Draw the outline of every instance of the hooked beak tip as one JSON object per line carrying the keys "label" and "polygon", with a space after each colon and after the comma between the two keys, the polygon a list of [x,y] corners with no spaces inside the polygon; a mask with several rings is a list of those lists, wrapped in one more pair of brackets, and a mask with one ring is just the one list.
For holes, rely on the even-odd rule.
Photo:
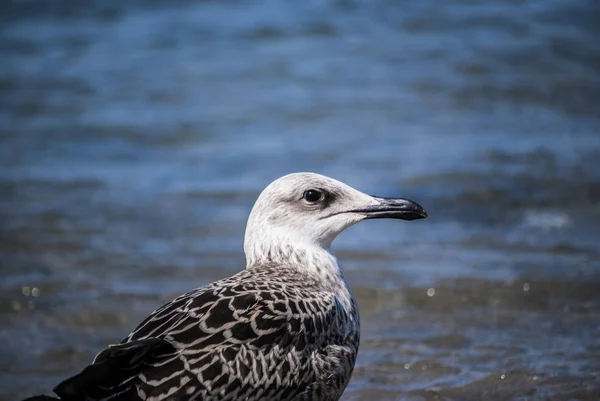
{"label": "hooked beak tip", "polygon": [[365,219],[386,218],[393,218],[411,221],[412,220],[427,218],[428,215],[424,208],[418,203],[408,199],[396,198],[387,198],[372,196],[378,203],[377,205],[373,205],[356,211],[365,214]]}

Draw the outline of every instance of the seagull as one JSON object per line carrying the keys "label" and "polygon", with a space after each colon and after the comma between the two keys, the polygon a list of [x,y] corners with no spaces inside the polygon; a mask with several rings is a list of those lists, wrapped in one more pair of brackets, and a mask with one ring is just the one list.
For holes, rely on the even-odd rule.
{"label": "seagull", "polygon": [[351,377],[359,347],[360,327],[358,307],[331,247],[332,242],[343,230],[362,220],[384,218],[411,220],[428,217],[426,211],[417,203],[407,199],[370,196],[334,179],[314,173],[293,173],[279,178],[265,188],[253,206],[247,224],[244,241],[246,268],[240,272],[182,295],[154,311],[119,344],[108,346],[81,372],[57,385],[53,390],[58,397],[43,395],[27,398],[31,401],[63,400],[68,401],[132,400],[139,401],[226,401],[230,400],[277,401],[339,400]]}

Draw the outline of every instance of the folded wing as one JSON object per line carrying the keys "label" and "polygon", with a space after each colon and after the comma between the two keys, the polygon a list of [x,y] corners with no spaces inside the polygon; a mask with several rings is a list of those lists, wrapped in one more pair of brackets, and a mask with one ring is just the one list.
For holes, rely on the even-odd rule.
{"label": "folded wing", "polygon": [[324,350],[328,344],[343,343],[344,338],[337,338],[341,330],[340,306],[332,296],[283,287],[271,288],[267,285],[243,281],[228,279],[183,295],[155,311],[132,332],[121,344],[106,349],[97,356],[94,362],[80,373],[57,386],[55,392],[64,400],[100,399],[131,400],[153,397],[157,400],[181,399],[198,394],[203,401],[247,398],[288,400],[299,394],[315,381],[314,354]]}

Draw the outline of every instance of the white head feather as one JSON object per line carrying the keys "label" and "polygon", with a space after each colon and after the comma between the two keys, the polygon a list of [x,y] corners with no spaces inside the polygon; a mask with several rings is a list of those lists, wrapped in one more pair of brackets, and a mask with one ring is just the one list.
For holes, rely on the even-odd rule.
{"label": "white head feather", "polygon": [[279,263],[294,267],[308,274],[315,275],[334,291],[339,292],[345,304],[349,305],[350,297],[342,273],[330,248],[333,240],[344,230],[350,226],[368,218],[399,218],[409,220],[426,217],[426,213],[421,206],[409,200],[374,197],[361,192],[341,182],[325,176],[313,173],[294,173],[279,178],[266,187],[259,196],[250,214],[246,229],[244,245],[248,268],[258,267],[267,263]]}

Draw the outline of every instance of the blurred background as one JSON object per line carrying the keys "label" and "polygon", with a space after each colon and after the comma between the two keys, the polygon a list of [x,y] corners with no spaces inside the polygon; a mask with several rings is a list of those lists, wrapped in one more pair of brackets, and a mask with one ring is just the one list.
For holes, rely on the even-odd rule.
{"label": "blurred background", "polygon": [[81,370],[106,344],[118,342],[150,312],[179,294],[243,269],[242,241],[246,218],[258,193],[272,180],[291,171],[312,171],[327,174],[370,194],[409,197],[426,206],[430,219],[415,222],[371,221],[351,228],[333,244],[358,299],[362,317],[362,343],[355,374],[342,400],[598,400],[600,392],[600,5],[596,0],[309,1],[212,1],[14,0],[0,3],[0,400],[11,400],[49,390],[60,380]]}

